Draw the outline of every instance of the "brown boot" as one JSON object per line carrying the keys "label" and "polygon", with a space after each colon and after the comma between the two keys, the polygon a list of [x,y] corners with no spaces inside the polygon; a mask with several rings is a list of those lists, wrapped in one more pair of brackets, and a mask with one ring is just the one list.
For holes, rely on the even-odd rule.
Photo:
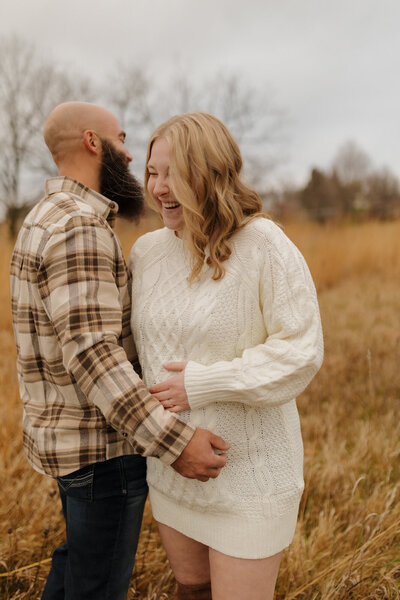
{"label": "brown boot", "polygon": [[188,585],[177,582],[175,590],[174,600],[212,600],[211,591],[211,584],[210,582],[199,584]]}

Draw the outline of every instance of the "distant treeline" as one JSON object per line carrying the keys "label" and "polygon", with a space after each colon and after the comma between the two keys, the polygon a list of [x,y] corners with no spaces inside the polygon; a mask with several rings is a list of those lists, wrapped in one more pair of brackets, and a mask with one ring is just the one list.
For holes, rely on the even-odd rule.
{"label": "distant treeline", "polygon": [[23,216],[43,193],[45,178],[55,174],[55,168],[42,137],[44,123],[50,111],[62,101],[81,100],[100,103],[113,111],[127,133],[127,144],[134,158],[134,168],[137,175],[142,176],[147,141],[153,129],[172,114],[200,110],[214,114],[227,125],[235,137],[242,151],[247,182],[263,196],[268,211],[279,218],[306,218],[318,221],[367,218],[390,219],[400,215],[399,182],[388,170],[374,170],[368,156],[353,142],[346,143],[340,150],[329,172],[314,167],[303,190],[283,185],[273,190],[269,184],[274,168],[282,163],[282,146],[287,135],[285,111],[271,103],[272,95],[266,85],[252,86],[241,73],[221,72],[203,78],[194,72],[190,77],[182,73],[176,65],[172,65],[170,73],[161,72],[157,78],[149,65],[116,64],[111,74],[105,74],[101,84],[81,74],[81,65],[76,65],[76,72],[54,62],[51,55],[43,56],[39,50],[19,37],[0,37],[0,220],[8,221],[10,232],[14,235]]}
{"label": "distant treeline", "polygon": [[386,220],[400,218],[400,189],[399,180],[387,169],[374,169],[368,156],[353,142],[347,142],[339,151],[336,159],[329,171],[318,168],[312,168],[307,184],[300,188],[283,188],[278,191],[269,191],[264,194],[267,206],[271,206],[271,211],[282,219],[303,217],[321,223],[332,220],[339,221],[347,220],[356,221],[368,219]]}

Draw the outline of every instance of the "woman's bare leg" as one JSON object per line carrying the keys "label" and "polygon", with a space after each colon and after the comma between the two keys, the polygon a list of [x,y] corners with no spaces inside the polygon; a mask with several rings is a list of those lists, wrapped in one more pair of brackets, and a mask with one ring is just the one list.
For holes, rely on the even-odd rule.
{"label": "woman's bare leg", "polygon": [[231,557],[209,548],[209,555],[212,592],[212,600],[273,600],[275,585],[283,552],[267,558],[254,560],[250,559],[243,559]]}
{"label": "woman's bare leg", "polygon": [[176,579],[179,583],[187,585],[202,584],[210,581],[209,547],[198,542],[184,535],[164,524],[158,523],[160,536],[173,572]]}
{"label": "woman's bare leg", "polygon": [[212,600],[273,600],[275,586],[283,551],[269,558],[253,560],[236,558],[223,554],[180,533],[166,525],[158,523],[160,536],[168,557],[174,576],[179,583],[190,586],[209,582],[211,577],[212,593]]}

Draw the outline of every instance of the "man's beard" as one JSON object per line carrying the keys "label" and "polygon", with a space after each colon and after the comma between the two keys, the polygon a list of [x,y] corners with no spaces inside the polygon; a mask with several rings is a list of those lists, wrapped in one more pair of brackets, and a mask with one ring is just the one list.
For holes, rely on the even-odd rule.
{"label": "man's beard", "polygon": [[106,140],[102,139],[102,158],[100,174],[100,193],[112,201],[116,202],[119,207],[118,215],[129,220],[137,220],[143,211],[144,201],[143,189],[136,177],[129,170],[127,161],[124,155],[116,150],[111,143]]}

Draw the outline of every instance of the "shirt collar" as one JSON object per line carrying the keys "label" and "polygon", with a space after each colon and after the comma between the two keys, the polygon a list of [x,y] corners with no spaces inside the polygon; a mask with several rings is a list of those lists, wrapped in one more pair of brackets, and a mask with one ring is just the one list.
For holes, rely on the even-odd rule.
{"label": "shirt collar", "polygon": [[101,194],[85,186],[79,182],[67,176],[60,176],[58,177],[51,178],[46,181],[46,195],[49,196],[60,192],[71,193],[79,196],[84,201],[88,203],[92,208],[112,225],[113,225],[118,209],[118,205]]}

